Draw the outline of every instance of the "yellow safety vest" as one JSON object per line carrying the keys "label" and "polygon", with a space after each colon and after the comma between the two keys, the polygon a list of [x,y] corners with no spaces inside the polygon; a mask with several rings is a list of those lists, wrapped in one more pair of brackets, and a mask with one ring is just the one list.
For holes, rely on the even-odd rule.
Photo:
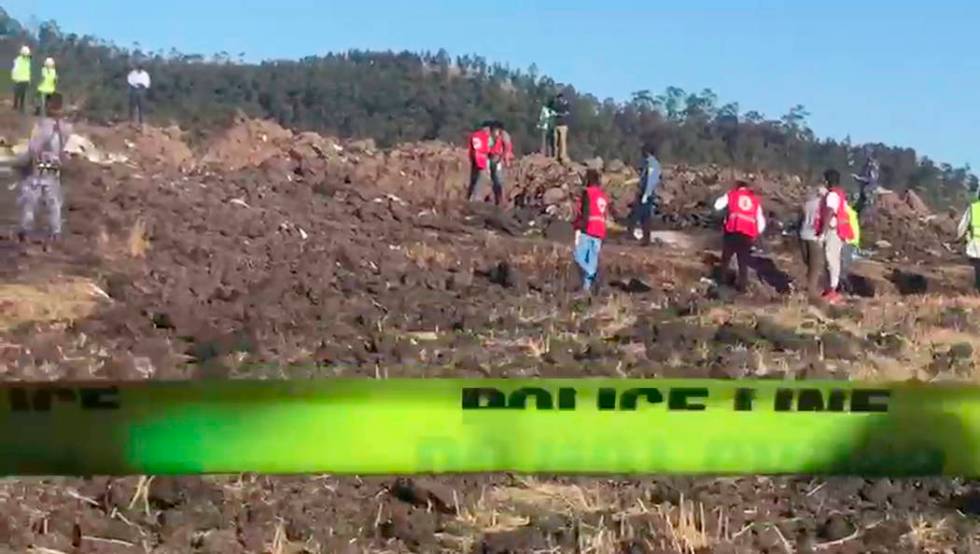
{"label": "yellow safety vest", "polygon": [[860,226],[858,214],[850,205],[845,203],[845,207],[853,233],[853,238],[846,243],[849,244],[859,248],[860,240]]}
{"label": "yellow safety vest", "polygon": [[38,92],[44,94],[52,94],[56,91],[57,73],[56,69],[45,67],[41,69],[41,80],[38,86]]}
{"label": "yellow safety vest", "polygon": [[970,218],[971,234],[973,239],[980,239],[980,201],[976,201],[971,204],[971,220]]}
{"label": "yellow safety vest", "polygon": [[11,75],[12,81],[16,83],[29,83],[31,79],[31,58],[28,56],[19,56],[15,59]]}

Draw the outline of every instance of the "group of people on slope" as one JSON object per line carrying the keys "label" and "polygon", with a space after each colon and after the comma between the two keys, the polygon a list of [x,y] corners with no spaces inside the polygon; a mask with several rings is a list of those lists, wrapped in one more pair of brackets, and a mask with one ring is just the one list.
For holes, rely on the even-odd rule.
{"label": "group of people on slope", "polygon": [[490,182],[495,204],[499,207],[503,202],[503,197],[505,182],[505,169],[511,166],[514,158],[512,139],[509,134],[501,123],[497,121],[485,121],[477,130],[470,134],[468,142],[468,149],[471,168],[467,197],[472,201],[483,200],[486,196],[486,185]]}
{"label": "group of people on slope", "polygon": [[[27,106],[27,95],[32,79],[32,54],[29,46],[23,46],[14,60],[11,72],[11,78],[13,85],[13,109],[26,114]],[[57,92],[58,76],[54,58],[48,57],[44,61],[41,71],[41,78],[37,88],[38,110],[43,116],[47,97]]]}
{"label": "group of people on slope", "polygon": [[[14,60],[11,72],[11,78],[13,85],[13,109],[25,114],[27,110],[27,96],[32,80],[32,55],[30,47],[25,45],[20,50],[18,55]],[[129,90],[129,116],[131,121],[136,121],[142,126],[146,94],[150,87],[150,76],[142,65],[138,64],[127,74],[127,82]],[[39,115],[44,116],[48,97],[58,91],[58,75],[55,60],[49,56],[44,62],[40,72],[40,81],[37,87],[37,111]]]}
{"label": "group of people on slope", "polygon": [[[821,298],[830,303],[838,302],[846,285],[846,277],[857,252],[860,239],[860,219],[858,211],[851,207],[846,194],[840,185],[840,173],[833,169],[824,171],[823,181],[811,191],[801,211],[799,233],[802,257],[807,267],[807,292],[812,299]],[[757,238],[764,234],[767,224],[761,201],[747,181],[736,181],[735,186],[715,201],[714,210],[725,213],[723,243],[720,273],[726,272],[733,257],[737,261],[738,270],[735,285],[740,292],[746,289],[752,249]]]}

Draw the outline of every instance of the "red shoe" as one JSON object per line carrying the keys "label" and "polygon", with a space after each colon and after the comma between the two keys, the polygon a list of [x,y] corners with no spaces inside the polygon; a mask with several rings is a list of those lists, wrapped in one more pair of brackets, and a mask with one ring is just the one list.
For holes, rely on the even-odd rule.
{"label": "red shoe", "polygon": [[831,304],[835,304],[841,302],[841,295],[835,290],[831,289],[823,292],[822,298],[827,302]]}

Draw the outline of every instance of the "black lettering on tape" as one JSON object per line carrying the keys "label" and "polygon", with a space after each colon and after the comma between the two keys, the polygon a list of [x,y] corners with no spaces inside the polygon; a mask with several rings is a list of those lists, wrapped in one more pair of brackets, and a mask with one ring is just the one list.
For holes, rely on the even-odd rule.
{"label": "black lettering on tape", "polygon": [[856,413],[880,413],[888,411],[888,401],[890,398],[890,391],[885,389],[853,389],[851,396],[851,412]]}
{"label": "black lettering on tape", "polygon": [[705,404],[691,403],[690,400],[700,398],[708,398],[709,392],[707,388],[674,388],[669,391],[668,409],[672,410],[693,411],[702,411],[706,409]]}
{"label": "black lettering on tape", "polygon": [[757,392],[753,389],[747,388],[739,388],[735,390],[734,407],[735,411],[753,411],[753,403]]}
{"label": "black lettering on tape", "polygon": [[791,411],[792,409],[794,397],[794,391],[791,389],[780,388],[776,390],[774,405],[774,411],[781,412]]}
{"label": "black lettering on tape", "polygon": [[576,409],[576,397],[577,391],[573,388],[560,388],[558,396],[558,409],[564,411]]}
{"label": "black lettering on tape", "polygon": [[803,412],[821,412],[825,409],[822,392],[818,389],[812,389],[808,388],[798,390],[797,410]]}
{"label": "black lettering on tape", "polygon": [[502,409],[507,407],[507,399],[503,392],[493,388],[462,388],[462,409],[466,410],[481,409]]}
{"label": "black lettering on tape", "polygon": [[846,391],[839,389],[832,389],[829,394],[827,405],[827,410],[831,412],[842,412],[845,410],[846,396]]}
{"label": "black lettering on tape", "polygon": [[526,409],[528,397],[534,397],[535,401],[535,407],[539,410],[550,410],[554,408],[552,396],[547,390],[535,387],[527,387],[516,390],[512,392],[508,401],[508,408],[521,410]]}
{"label": "black lettering on tape", "polygon": [[639,397],[643,397],[651,404],[655,404],[663,402],[663,397],[659,390],[655,388],[638,388],[625,391],[622,395],[620,401],[620,410],[627,410],[631,411],[637,409],[638,401]]}
{"label": "black lettering on tape", "polygon": [[119,409],[120,405],[118,387],[111,386],[100,388],[86,388],[80,389],[81,407],[87,410],[112,410]]}
{"label": "black lettering on tape", "polygon": [[599,388],[597,396],[597,408],[601,411],[611,411],[616,409],[617,392],[616,389],[610,388]]}

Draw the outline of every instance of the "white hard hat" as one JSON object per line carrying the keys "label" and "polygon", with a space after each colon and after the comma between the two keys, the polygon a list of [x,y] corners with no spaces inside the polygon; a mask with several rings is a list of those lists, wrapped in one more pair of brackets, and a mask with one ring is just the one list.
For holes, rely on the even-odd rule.
{"label": "white hard hat", "polygon": [[25,56],[29,56],[31,52],[29,47],[25,45],[21,47],[20,51],[20,55]]}
{"label": "white hard hat", "polygon": [[53,58],[49,57],[45,59],[44,65],[47,67],[53,67],[55,66],[55,62]]}

